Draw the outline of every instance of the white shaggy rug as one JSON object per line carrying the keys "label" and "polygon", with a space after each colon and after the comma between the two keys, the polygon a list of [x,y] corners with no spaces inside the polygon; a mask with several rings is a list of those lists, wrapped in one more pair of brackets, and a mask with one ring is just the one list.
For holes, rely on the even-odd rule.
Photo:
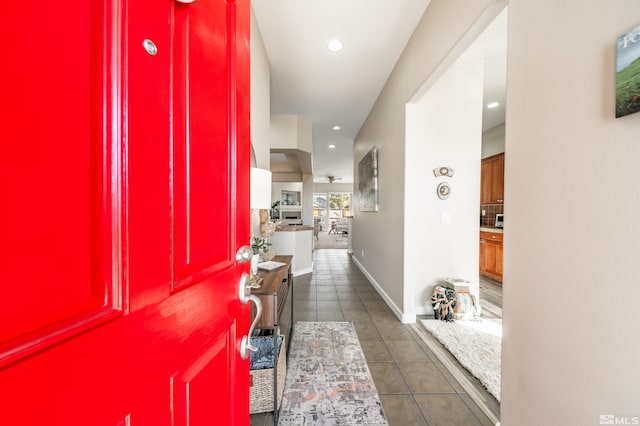
{"label": "white shaggy rug", "polygon": [[496,399],[500,402],[501,378],[501,355],[502,319],[485,319],[478,321],[462,321],[448,322],[432,319],[421,321],[424,327],[448,349],[465,368],[479,380]]}

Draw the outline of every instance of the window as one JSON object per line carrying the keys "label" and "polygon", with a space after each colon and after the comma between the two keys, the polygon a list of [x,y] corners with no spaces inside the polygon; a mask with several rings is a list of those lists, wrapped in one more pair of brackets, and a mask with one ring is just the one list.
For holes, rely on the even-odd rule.
{"label": "window", "polygon": [[333,219],[341,218],[350,215],[351,211],[351,202],[352,194],[347,192],[343,193],[329,193],[329,200],[330,218]]}
{"label": "window", "polygon": [[327,201],[327,194],[323,193],[314,193],[313,200],[313,216],[322,218],[326,217]]}

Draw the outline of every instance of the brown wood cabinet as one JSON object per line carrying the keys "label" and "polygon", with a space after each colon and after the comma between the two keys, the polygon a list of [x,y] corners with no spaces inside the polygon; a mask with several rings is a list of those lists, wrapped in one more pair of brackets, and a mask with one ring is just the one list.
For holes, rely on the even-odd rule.
{"label": "brown wood cabinet", "polygon": [[503,247],[503,233],[498,233],[480,231],[480,274],[500,282],[502,282]]}
{"label": "brown wood cabinet", "polygon": [[[272,261],[284,263],[285,265],[272,271],[259,270],[258,274],[263,280],[261,283],[260,288],[252,290],[252,294],[256,295],[260,298],[262,305],[262,314],[256,326],[257,329],[275,329],[279,327],[281,317],[289,290],[292,289],[292,278],[291,264],[293,256],[288,255],[286,256],[281,255],[273,257]],[[251,320],[255,319],[256,311],[255,306],[252,304],[252,313]],[[291,298],[291,313],[293,313],[293,298]],[[291,325],[294,324],[291,317]]]}
{"label": "brown wood cabinet", "polygon": [[504,152],[496,155],[483,159],[481,163],[481,204],[502,204],[504,201]]}
{"label": "brown wood cabinet", "polygon": [[[292,264],[293,256],[289,255],[278,255],[273,258],[272,261],[284,263],[284,265],[276,269],[268,271],[262,270],[258,270],[258,275],[262,280],[259,288],[253,289],[251,293],[258,296],[262,305],[262,314],[257,323],[256,329],[261,331],[270,330],[270,334],[274,340],[273,347],[277,348],[276,340],[280,332],[280,326],[282,322],[282,316],[289,291],[291,291],[290,301],[290,321],[289,334],[285,333],[287,342],[291,335],[291,330],[293,326],[293,285]],[[273,391],[274,423],[278,424],[278,402],[281,397],[278,393],[278,374],[286,374],[286,371],[282,372],[278,372],[278,362],[274,362],[273,373]],[[257,313],[255,306],[252,304],[251,320],[253,322]],[[274,358],[276,361],[279,355],[277,349]]]}

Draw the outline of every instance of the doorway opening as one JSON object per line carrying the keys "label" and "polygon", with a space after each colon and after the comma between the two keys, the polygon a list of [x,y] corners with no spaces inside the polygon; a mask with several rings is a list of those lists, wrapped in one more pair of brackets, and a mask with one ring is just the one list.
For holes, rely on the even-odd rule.
{"label": "doorway opening", "polygon": [[[419,304],[430,300],[434,288],[448,278],[459,278],[469,281],[469,291],[476,299],[481,312],[477,323],[499,322],[501,331],[502,301],[502,288],[497,281],[480,278],[480,229],[482,221],[480,172],[482,158],[504,152],[505,140],[504,121],[506,105],[506,35],[507,7],[477,23],[475,40],[460,48],[455,56],[429,79],[407,106],[407,140],[405,158],[406,176],[405,193],[421,195],[405,201],[405,228],[417,231],[405,234],[406,276],[421,277],[422,282],[411,280],[413,288],[405,293],[407,303],[419,302],[414,308],[420,319],[435,321],[430,304],[426,308]],[[474,389],[465,388],[474,400],[487,414],[499,419],[500,350],[494,358],[498,364],[497,373],[497,396],[493,404],[487,403],[486,390],[478,379],[465,381]],[[444,355],[442,361],[456,375],[455,371],[470,371],[449,346],[437,337],[435,327],[428,328],[418,321],[419,328],[434,341]],[[450,185],[450,196],[444,199],[437,197],[436,187],[443,181]],[[442,167],[452,168],[456,173],[452,176],[443,176],[430,172]],[[484,352],[470,347],[461,352],[479,354]],[[460,319],[454,321],[453,325],[462,327],[465,322],[474,323]],[[498,102],[499,107],[488,108],[488,104]],[[488,362],[478,370],[489,370]],[[494,204],[504,203],[501,196]],[[500,347],[501,339],[497,339],[496,347]]]}
{"label": "doorway opening", "polygon": [[347,249],[349,240],[349,221],[351,216],[352,192],[331,192],[314,193],[313,200],[314,236],[314,250],[321,249]]}

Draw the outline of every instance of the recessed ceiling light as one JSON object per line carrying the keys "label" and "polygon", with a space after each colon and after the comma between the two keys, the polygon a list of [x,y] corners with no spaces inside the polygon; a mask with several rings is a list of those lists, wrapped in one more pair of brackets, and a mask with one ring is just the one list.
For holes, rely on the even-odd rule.
{"label": "recessed ceiling light", "polygon": [[492,102],[488,104],[487,103],[487,108],[492,109],[497,108],[500,104],[497,102]]}
{"label": "recessed ceiling light", "polygon": [[338,131],[336,130],[341,130],[341,127],[338,125],[334,125],[332,129]]}
{"label": "recessed ceiling light", "polygon": [[336,145],[332,144],[331,144],[327,147],[330,149],[335,149],[336,147]]}
{"label": "recessed ceiling light", "polygon": [[340,40],[336,39],[331,39],[328,44],[328,49],[333,52],[337,52],[343,49],[343,44]]}

